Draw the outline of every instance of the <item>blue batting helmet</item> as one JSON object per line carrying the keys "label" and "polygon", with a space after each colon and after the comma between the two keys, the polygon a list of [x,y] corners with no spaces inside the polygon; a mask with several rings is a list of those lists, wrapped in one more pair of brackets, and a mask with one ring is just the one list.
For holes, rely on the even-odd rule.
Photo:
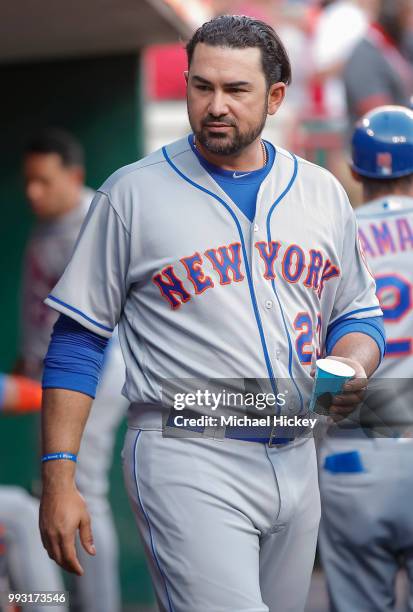
{"label": "blue batting helmet", "polygon": [[371,111],[361,118],[355,128],[352,140],[352,169],[361,176],[377,179],[391,179],[409,175],[413,173],[413,111],[406,107],[398,106],[382,106]]}

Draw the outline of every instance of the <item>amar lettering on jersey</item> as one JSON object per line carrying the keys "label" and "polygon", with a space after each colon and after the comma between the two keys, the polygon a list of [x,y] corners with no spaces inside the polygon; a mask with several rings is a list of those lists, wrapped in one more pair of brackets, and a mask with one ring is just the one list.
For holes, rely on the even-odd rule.
{"label": "amar lettering on jersey", "polygon": [[[177,309],[190,300],[193,294],[198,295],[214,288],[217,283],[221,285],[228,285],[245,281],[245,273],[243,272],[242,247],[240,243],[236,242],[229,245],[208,249],[203,253],[197,252],[180,260],[186,273],[186,277],[173,265],[167,266],[153,276],[152,280],[173,310]],[[287,246],[278,241],[256,242],[255,247],[261,260],[263,277],[269,281],[282,279],[291,285],[301,283],[307,290],[313,290],[320,299],[326,283],[341,275],[339,267],[331,262],[320,250],[312,249],[307,252],[297,245],[293,244]],[[188,286],[188,280],[191,286],[191,292]]]}
{"label": "amar lettering on jersey", "polygon": [[363,229],[359,228],[359,236],[361,245],[364,252],[367,256],[373,258],[391,253],[392,254],[409,250],[413,250],[413,228],[409,219],[404,217],[401,217],[396,219],[379,222],[371,223],[363,225]]}

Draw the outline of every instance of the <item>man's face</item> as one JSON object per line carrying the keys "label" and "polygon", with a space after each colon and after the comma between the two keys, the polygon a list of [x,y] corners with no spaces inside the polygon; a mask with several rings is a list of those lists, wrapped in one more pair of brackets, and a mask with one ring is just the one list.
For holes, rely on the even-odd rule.
{"label": "man's face", "polygon": [[268,89],[262,65],[260,48],[235,49],[226,47],[214,47],[200,42],[195,48],[189,72],[187,76],[188,83],[187,96],[188,113],[191,127],[197,139],[209,152],[220,155],[235,155],[256,140],[263,130],[268,112]]}
{"label": "man's face", "polygon": [[25,157],[23,170],[25,183],[25,193],[31,207],[36,216],[43,220],[56,218],[68,211],[76,202],[82,182],[82,169],[77,167],[65,167],[60,156],[54,153],[30,153]]}

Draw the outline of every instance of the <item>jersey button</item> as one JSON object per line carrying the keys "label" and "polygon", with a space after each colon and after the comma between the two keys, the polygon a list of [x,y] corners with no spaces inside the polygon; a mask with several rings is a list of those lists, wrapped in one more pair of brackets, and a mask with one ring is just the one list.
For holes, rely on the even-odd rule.
{"label": "jersey button", "polygon": [[271,300],[267,300],[265,303],[265,307],[268,309],[271,309],[273,306],[273,302]]}
{"label": "jersey button", "polygon": [[254,226],[254,232],[258,232],[259,231],[259,227],[256,223]]}

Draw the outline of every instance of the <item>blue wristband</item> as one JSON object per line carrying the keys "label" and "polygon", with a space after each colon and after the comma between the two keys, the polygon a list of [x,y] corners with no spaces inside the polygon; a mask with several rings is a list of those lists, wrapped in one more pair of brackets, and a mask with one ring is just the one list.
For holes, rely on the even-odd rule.
{"label": "blue wristband", "polygon": [[45,462],[55,460],[70,460],[74,462],[77,462],[77,455],[71,453],[65,452],[58,452],[60,453],[55,453],[43,455],[41,459],[42,463]]}

